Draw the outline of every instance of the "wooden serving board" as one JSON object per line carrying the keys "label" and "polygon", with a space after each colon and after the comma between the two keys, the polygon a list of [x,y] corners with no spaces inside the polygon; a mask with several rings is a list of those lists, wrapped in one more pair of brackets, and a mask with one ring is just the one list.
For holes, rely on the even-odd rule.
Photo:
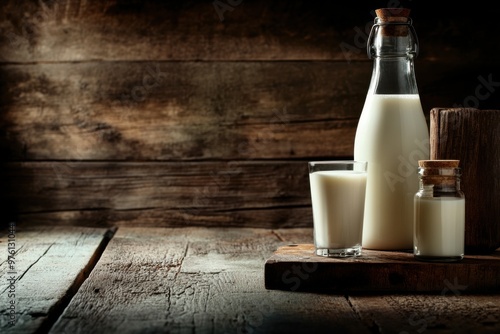
{"label": "wooden serving board", "polygon": [[266,289],[276,290],[322,292],[362,293],[377,292],[429,292],[445,294],[447,293],[500,292],[500,248],[488,255],[465,256],[462,261],[453,263],[439,263],[423,262],[415,259],[412,253],[400,252],[363,250],[361,256],[354,258],[328,258],[315,255],[313,244],[298,244],[279,247],[265,263],[265,285]]}

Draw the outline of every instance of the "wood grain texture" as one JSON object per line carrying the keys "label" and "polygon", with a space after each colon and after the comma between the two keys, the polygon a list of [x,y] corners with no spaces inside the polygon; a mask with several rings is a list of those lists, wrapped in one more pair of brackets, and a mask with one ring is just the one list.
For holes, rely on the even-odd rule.
{"label": "wood grain texture", "polygon": [[[366,43],[377,4],[365,3],[344,3],[340,6],[329,2],[311,4],[306,1],[220,1],[225,10],[216,11],[213,1],[185,1],[181,3],[149,0],[138,1],[120,0],[107,1],[51,0],[30,1],[26,0],[4,0],[0,9],[0,55],[5,62],[39,62],[105,60],[279,60],[336,60],[347,61],[366,60]],[[500,46],[489,36],[498,34],[499,29],[494,20],[495,11],[484,11],[480,6],[459,6],[429,9],[425,4],[402,1],[396,5],[411,7],[411,16],[421,42],[421,57],[428,59],[446,59],[450,62],[476,62],[481,59],[496,61]]]}
{"label": "wood grain texture", "polygon": [[53,328],[50,333],[84,332],[101,333],[117,332],[168,333],[202,332],[209,333],[252,332],[257,333],[296,333],[308,331],[322,332],[336,330],[347,333],[369,333],[367,327],[362,324],[344,296],[305,294],[292,294],[280,291],[271,291],[264,289],[262,267],[264,260],[275,247],[283,242],[270,229],[222,228],[208,228],[146,229],[120,228],[108,246],[98,264]]}
{"label": "wood grain texture", "polygon": [[[57,319],[92,269],[113,232],[102,228],[64,227],[20,226],[15,223],[14,238],[9,230],[2,229],[0,243],[4,255],[0,264],[0,328],[3,333],[34,333],[38,331],[47,331]],[[14,269],[10,267],[7,257],[7,241],[14,244]],[[15,303],[13,325],[11,323],[11,300]]]}
{"label": "wood grain texture", "polygon": [[4,153],[9,159],[50,160],[188,160],[211,159],[273,159],[333,156],[339,157],[352,155],[354,134],[368,85],[371,65],[352,67],[334,63],[285,62],[276,64],[270,63],[106,63],[98,62],[79,64],[8,65],[0,68],[3,83],[0,87],[2,111],[0,115],[2,135],[1,142]]}
{"label": "wood grain texture", "polygon": [[426,294],[378,296],[380,295],[350,296],[349,300],[352,306],[364,323],[371,327],[374,332],[411,333],[422,333],[426,332],[439,333],[481,333],[488,334],[500,331],[500,322],[498,316],[500,309],[500,298],[496,295],[481,295],[467,294],[467,285],[463,285],[460,281],[451,281],[446,283],[440,293],[433,295]]}
{"label": "wood grain texture", "polygon": [[466,252],[482,254],[491,252],[500,246],[500,207],[499,203],[500,187],[500,128],[500,110],[482,110],[471,108],[433,108],[431,111],[430,130],[431,147],[430,152],[432,159],[458,159],[462,170],[461,187],[465,194],[466,201],[465,216],[466,214],[465,239]]}
{"label": "wood grain texture", "polygon": [[312,216],[310,206],[300,207],[289,206],[260,208],[239,208],[232,210],[217,209],[215,205],[211,208],[201,209],[183,209],[147,208],[132,210],[100,209],[85,209],[74,211],[62,211],[27,213],[17,211],[12,213],[13,217],[28,224],[44,224],[62,226],[112,227],[138,226],[145,227],[172,227],[195,226],[222,227],[220,226],[236,227],[280,228],[301,227],[312,227]]}
{"label": "wood grain texture", "polygon": [[[23,169],[14,178],[1,174],[2,188],[0,195],[10,208],[7,222],[11,217],[33,223],[97,226],[149,226],[214,225],[273,227],[310,226],[311,222],[306,193],[295,198],[296,181],[279,180],[278,189],[243,185],[247,178],[235,179],[235,188],[212,183],[215,171],[201,168],[192,178],[198,189],[168,185],[175,176],[129,180],[124,168],[137,173],[127,162],[175,162],[180,170],[186,161],[216,163],[238,161],[296,161],[349,158],[352,154],[355,130],[368,88],[372,64],[366,55],[366,42],[373,19],[373,4],[290,1],[232,1],[221,18],[212,1],[161,2],[152,0],[39,0],[4,0],[0,6],[0,153],[3,161],[37,161],[43,164]],[[482,9],[456,6],[445,12],[410,3],[421,50],[415,63],[420,92],[425,113],[435,106],[453,106],[477,101],[483,109],[498,105],[500,98],[496,89],[500,71],[497,61],[500,46],[493,37],[498,31],[493,10],[476,15]],[[83,176],[45,180],[48,164],[59,176],[70,164],[90,161],[103,163],[97,173],[125,178],[129,184],[90,175],[77,167]],[[278,170],[264,172],[275,178]],[[182,176],[185,186],[192,181]],[[85,183],[98,187],[93,192]],[[487,93],[481,85],[487,80]]]}
{"label": "wood grain texture", "polygon": [[[312,235],[312,228],[275,229],[226,228],[119,228],[88,277],[78,289],[52,327],[43,325],[44,311],[38,306],[52,303],[56,305],[67,295],[62,292],[67,282],[77,281],[81,273],[69,270],[83,264],[81,256],[87,249],[87,259],[91,258],[103,238],[108,238],[103,229],[33,227],[21,226],[16,233],[18,269],[26,272],[15,287],[26,310],[16,327],[2,328],[2,333],[187,333],[230,333],[234,332],[271,333],[337,332],[346,333],[409,333],[429,331],[436,333],[497,333],[500,327],[498,294],[473,294],[465,282],[453,279],[444,283],[442,292],[429,294],[353,294],[349,295],[267,290],[264,286],[263,263],[280,246],[310,242]],[[52,307],[48,312],[58,316],[63,308]],[[305,282],[304,269],[293,273]],[[1,268],[2,278],[5,271],[5,261]],[[7,283],[2,279],[3,290]]]}
{"label": "wood grain texture", "polygon": [[[331,258],[316,256],[314,252],[314,247],[312,243],[282,246],[271,257],[266,260],[265,269],[265,280],[266,288],[289,291],[308,291],[342,293],[353,294],[364,293],[441,292],[446,286],[447,282],[459,281],[466,286],[469,293],[480,292],[500,292],[500,249],[490,255],[466,255],[462,261],[455,263],[436,263],[422,262],[415,259],[412,253],[363,250],[361,257],[341,258]],[[302,276],[294,273],[297,268],[302,271]]]}
{"label": "wood grain texture", "polygon": [[25,222],[70,225],[103,226],[125,225],[148,226],[214,225],[268,227],[312,226],[307,161],[231,161],[227,162],[144,162],[140,163],[90,162],[34,162],[10,163],[2,170],[4,199],[16,220]]}
{"label": "wood grain texture", "polygon": [[[300,2],[290,3],[280,2],[270,5],[260,2],[247,2],[234,6],[225,5],[229,9],[220,18],[212,2],[194,1],[180,3],[147,1],[91,1],[59,0],[52,3],[42,1],[38,4],[25,1],[20,7],[18,2],[7,2],[3,16],[4,46],[1,51],[6,61],[78,61],[91,59],[114,60],[133,60],[137,59],[166,60],[303,59],[328,59],[332,57],[343,57],[338,47],[339,33],[326,20],[315,21],[313,26],[307,25],[302,18],[315,15],[329,5],[310,6]],[[369,12],[364,12],[364,17],[370,21]]]}
{"label": "wood grain texture", "polygon": [[[0,66],[0,106],[0,146],[3,156],[11,160],[187,160],[214,159],[273,159],[335,157],[352,156],[356,127],[365,99],[371,73],[371,63],[347,64],[332,62],[219,62],[213,63],[175,62],[92,62],[84,63],[9,65]],[[426,117],[433,106],[459,104],[472,89],[468,87],[469,76],[462,76],[463,88],[447,90],[437,86],[449,79],[450,73],[461,70],[455,66],[429,62],[419,67],[422,103]],[[482,103],[495,103],[494,95]]]}

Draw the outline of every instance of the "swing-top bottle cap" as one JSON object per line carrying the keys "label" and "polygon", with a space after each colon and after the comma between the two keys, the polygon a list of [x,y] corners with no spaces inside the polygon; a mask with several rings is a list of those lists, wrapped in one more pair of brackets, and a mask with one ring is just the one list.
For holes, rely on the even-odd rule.
{"label": "swing-top bottle cap", "polygon": [[380,8],[375,10],[377,17],[378,22],[382,24],[381,31],[383,36],[407,36],[409,32],[408,26],[404,25],[410,22],[409,16],[410,10],[406,8]]}

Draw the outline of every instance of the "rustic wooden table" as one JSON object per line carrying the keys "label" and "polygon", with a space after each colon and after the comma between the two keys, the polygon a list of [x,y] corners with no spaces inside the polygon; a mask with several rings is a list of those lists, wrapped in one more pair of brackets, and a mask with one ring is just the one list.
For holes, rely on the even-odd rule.
{"label": "rustic wooden table", "polygon": [[[97,228],[73,227],[16,227],[9,244],[7,232],[1,234],[0,293],[0,333],[268,333],[318,333],[322,332],[361,333],[500,333],[500,296],[495,294],[471,294],[463,285],[449,286],[444,285],[442,292],[431,294],[374,294],[352,295],[297,292],[266,289],[264,285],[264,264],[278,247],[292,243],[309,243],[312,239],[312,229],[296,229],[208,228],[195,227],[177,228],[120,228],[116,231]],[[14,250],[9,264],[7,256],[10,250]],[[302,274],[301,279],[308,279]]]}

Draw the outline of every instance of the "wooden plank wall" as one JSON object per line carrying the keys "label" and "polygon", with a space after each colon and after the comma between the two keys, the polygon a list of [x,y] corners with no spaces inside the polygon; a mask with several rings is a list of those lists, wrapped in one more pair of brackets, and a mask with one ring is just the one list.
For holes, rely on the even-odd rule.
{"label": "wooden plank wall", "polygon": [[300,227],[312,226],[307,168],[307,160],[351,158],[355,131],[371,76],[372,62],[366,56],[366,39],[373,20],[372,9],[389,6],[409,6],[422,49],[416,63],[417,79],[426,116],[433,107],[465,106],[498,109],[500,78],[498,32],[494,12],[467,6],[444,9],[428,8],[411,1],[362,4],[354,2],[260,1],[241,0],[199,1],[93,0],[4,0],[0,6],[0,97],[1,199],[9,208],[2,216],[2,221],[94,226],[195,226]]}

